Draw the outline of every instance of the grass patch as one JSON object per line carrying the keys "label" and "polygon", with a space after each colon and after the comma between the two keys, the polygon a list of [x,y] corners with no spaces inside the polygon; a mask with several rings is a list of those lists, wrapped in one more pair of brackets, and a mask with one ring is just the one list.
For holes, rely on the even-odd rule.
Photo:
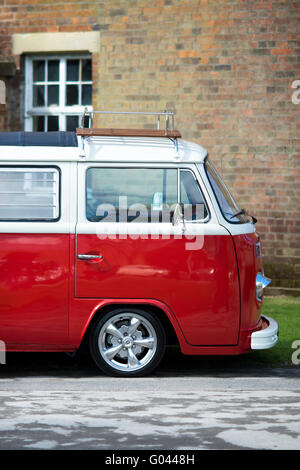
{"label": "grass patch", "polygon": [[[300,298],[281,296],[279,297],[265,297],[263,302],[262,313],[270,317],[271,317],[279,323],[279,339],[277,343],[273,348],[266,350],[252,351],[250,354],[252,360],[267,365],[277,366],[278,365],[292,366],[292,354],[296,351],[292,347],[292,343],[296,340],[300,340]],[[296,356],[300,359],[300,353]]]}

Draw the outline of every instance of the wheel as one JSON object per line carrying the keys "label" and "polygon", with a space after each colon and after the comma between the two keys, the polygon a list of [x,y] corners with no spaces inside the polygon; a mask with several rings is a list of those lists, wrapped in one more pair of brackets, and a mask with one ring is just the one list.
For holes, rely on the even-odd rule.
{"label": "wheel", "polygon": [[136,308],[119,308],[112,310],[99,319],[93,329],[90,338],[90,350],[93,358],[98,367],[107,375],[128,377],[148,375],[158,365],[164,354],[166,341],[164,329],[158,319],[145,310]]}

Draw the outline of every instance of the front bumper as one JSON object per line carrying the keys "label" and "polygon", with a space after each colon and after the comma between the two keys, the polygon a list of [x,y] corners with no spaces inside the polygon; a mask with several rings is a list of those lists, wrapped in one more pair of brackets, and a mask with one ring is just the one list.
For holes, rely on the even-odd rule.
{"label": "front bumper", "polygon": [[277,343],[279,334],[279,327],[277,322],[273,319],[264,315],[261,317],[267,321],[269,325],[267,328],[257,331],[253,332],[251,335],[251,349],[257,350],[260,349],[267,349],[273,347]]}

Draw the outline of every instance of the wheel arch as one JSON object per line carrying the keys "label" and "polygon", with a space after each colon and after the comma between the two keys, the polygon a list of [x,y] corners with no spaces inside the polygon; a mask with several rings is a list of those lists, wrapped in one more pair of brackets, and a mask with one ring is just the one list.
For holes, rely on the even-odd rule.
{"label": "wheel arch", "polygon": [[80,346],[83,346],[87,344],[91,332],[98,319],[112,309],[123,308],[139,308],[144,309],[160,320],[165,331],[167,344],[170,345],[180,345],[183,340],[183,336],[180,328],[172,313],[165,304],[155,301],[146,301],[142,300],[138,301],[131,301],[108,301],[104,304],[96,306],[91,314],[83,331],[81,339]]}

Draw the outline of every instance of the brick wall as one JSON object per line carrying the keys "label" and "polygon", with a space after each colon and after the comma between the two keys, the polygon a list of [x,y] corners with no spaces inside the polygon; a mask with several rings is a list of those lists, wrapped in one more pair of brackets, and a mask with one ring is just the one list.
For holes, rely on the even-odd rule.
{"label": "brick wall", "polygon": [[[266,272],[272,277],[277,285],[300,286],[299,276],[300,266],[299,166],[300,156],[299,130],[300,106],[291,102],[293,80],[300,79],[300,2],[296,0],[217,0],[121,0],[85,1],[6,0],[0,11],[0,61],[12,58],[18,65],[19,57],[11,57],[11,33],[29,32],[82,31],[100,30],[101,48],[99,57],[93,57],[94,77],[94,108],[125,110],[175,110],[177,114],[176,124],[185,138],[199,142],[208,149],[212,159],[218,166],[241,206],[246,208],[258,218],[257,228],[263,239]],[[22,65],[13,81],[15,89],[10,96],[16,102],[22,94]],[[22,126],[22,105],[14,110],[9,120],[11,129]],[[112,121],[106,120],[106,124],[115,125]]]}

